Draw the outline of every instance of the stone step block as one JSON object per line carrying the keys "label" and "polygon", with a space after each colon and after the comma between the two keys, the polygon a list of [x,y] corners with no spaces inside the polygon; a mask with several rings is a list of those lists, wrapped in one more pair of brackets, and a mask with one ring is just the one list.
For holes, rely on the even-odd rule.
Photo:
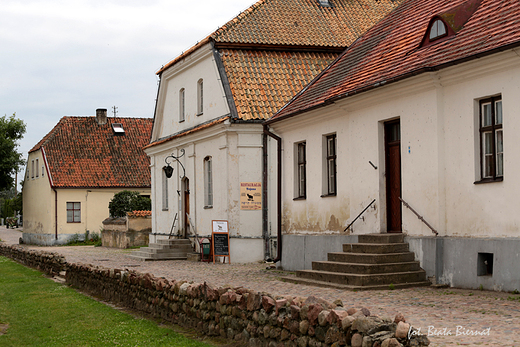
{"label": "stone step block", "polygon": [[304,278],[289,276],[283,277],[280,279],[287,282],[305,285],[322,287],[338,289],[343,290],[358,291],[373,290],[381,290],[400,289],[416,287],[425,286],[429,286],[432,284],[428,281],[424,281],[405,283],[398,283],[391,285],[373,285],[365,286],[347,285],[335,283],[312,280]]}
{"label": "stone step block", "polygon": [[370,234],[358,235],[358,242],[361,243],[403,243],[404,241],[404,234],[402,233],[379,233],[377,234]]}
{"label": "stone step block", "polygon": [[364,253],[378,254],[389,253],[400,253],[409,251],[409,245],[406,243],[355,243],[351,244],[343,244],[343,252]]}
{"label": "stone step block", "polygon": [[318,281],[341,284],[346,285],[363,286],[386,285],[404,283],[422,282],[426,280],[426,274],[424,270],[395,273],[375,274],[350,274],[325,271],[307,270],[297,271],[297,277]]}
{"label": "stone step block", "polygon": [[391,273],[413,271],[421,270],[419,261],[397,263],[375,264],[366,264],[350,263],[327,261],[317,261],[312,263],[312,269],[320,271],[337,272],[355,274],[372,274]]}
{"label": "stone step block", "polygon": [[330,261],[350,263],[373,264],[397,263],[402,262],[410,262],[415,260],[415,254],[412,252],[392,253],[378,254],[363,253],[342,252],[333,252],[328,254],[327,258],[329,262]]}

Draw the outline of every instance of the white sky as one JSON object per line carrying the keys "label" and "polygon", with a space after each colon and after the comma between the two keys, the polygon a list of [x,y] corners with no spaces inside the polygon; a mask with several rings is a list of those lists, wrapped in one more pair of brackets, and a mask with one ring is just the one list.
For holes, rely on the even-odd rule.
{"label": "white sky", "polygon": [[96,108],[107,108],[110,116],[112,105],[118,107],[118,117],[153,117],[157,90],[157,77],[154,73],[165,64],[250,6],[256,0],[196,1],[166,0],[3,0],[0,9],[0,115],[10,115],[14,113],[27,124],[27,132],[19,147],[26,159],[29,150],[55,126],[61,117],[68,115],[95,115]]}

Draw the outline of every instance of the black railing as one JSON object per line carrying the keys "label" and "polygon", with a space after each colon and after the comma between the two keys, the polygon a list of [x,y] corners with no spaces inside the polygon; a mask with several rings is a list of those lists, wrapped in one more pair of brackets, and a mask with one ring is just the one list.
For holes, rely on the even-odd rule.
{"label": "black railing", "polygon": [[438,232],[420,215],[405,201],[400,197],[399,198],[403,205],[412,211],[418,218],[420,220],[427,226],[430,228],[435,235],[436,236],[438,236]]}
{"label": "black railing", "polygon": [[377,200],[375,199],[373,199],[358,215],[344,230],[345,231],[347,231],[362,214]]}

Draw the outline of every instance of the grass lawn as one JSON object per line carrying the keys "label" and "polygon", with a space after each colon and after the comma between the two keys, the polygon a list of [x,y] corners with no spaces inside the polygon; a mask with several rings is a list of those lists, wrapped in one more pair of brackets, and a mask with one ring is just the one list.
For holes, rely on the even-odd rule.
{"label": "grass lawn", "polygon": [[0,346],[166,346],[213,346],[196,340],[191,340],[167,328],[158,326],[155,322],[145,319],[139,319],[103,304],[68,287],[46,278],[40,272],[25,267],[0,255]]}

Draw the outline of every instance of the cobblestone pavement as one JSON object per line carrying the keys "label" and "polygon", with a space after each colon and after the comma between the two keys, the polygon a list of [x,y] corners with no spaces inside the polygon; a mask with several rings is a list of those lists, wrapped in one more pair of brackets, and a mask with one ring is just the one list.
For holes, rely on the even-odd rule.
{"label": "cobblestone pavement", "polygon": [[[266,292],[276,295],[287,295],[304,297],[312,295],[321,297],[331,302],[337,299],[341,299],[345,307],[367,307],[372,314],[393,317],[400,311],[411,325],[429,336],[432,346],[520,346],[520,296],[510,293],[448,288],[418,288],[399,290],[355,292],[293,284],[280,281],[279,277],[289,273],[278,270],[266,270],[266,265],[261,263],[247,264],[219,264],[183,261],[167,261],[145,262],[134,260],[128,256],[132,251],[102,247],[85,246],[79,247],[48,247],[24,246],[63,254],[68,262],[79,262],[111,268],[125,268],[170,279],[193,281],[198,283],[207,282],[218,286],[243,287],[261,292]],[[0,239],[8,243],[18,243],[21,232],[0,227]],[[475,332],[484,332],[489,327],[489,335],[479,336],[466,335]]]}

